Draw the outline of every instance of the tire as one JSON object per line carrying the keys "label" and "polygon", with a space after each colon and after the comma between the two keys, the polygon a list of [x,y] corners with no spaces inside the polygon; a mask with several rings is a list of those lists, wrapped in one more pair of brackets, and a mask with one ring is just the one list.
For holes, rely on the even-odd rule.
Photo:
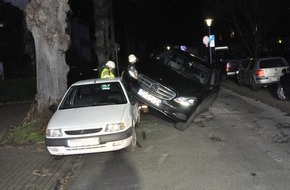
{"label": "tire", "polygon": [[259,87],[255,82],[253,78],[250,78],[250,86],[252,91],[256,91],[260,88]]}
{"label": "tire", "polygon": [[186,130],[192,123],[192,122],[198,114],[200,111],[200,106],[198,106],[198,107],[188,119],[186,122],[179,122],[175,123],[174,127],[179,130],[182,131]]}
{"label": "tire", "polygon": [[137,137],[135,129],[135,127],[133,127],[132,130],[132,140],[129,146],[125,148],[125,151],[128,152],[134,152],[135,148],[137,144]]}
{"label": "tire", "polygon": [[284,90],[282,86],[283,85],[277,85],[276,92],[276,94],[279,100],[283,101],[287,100],[287,96],[286,98]]}

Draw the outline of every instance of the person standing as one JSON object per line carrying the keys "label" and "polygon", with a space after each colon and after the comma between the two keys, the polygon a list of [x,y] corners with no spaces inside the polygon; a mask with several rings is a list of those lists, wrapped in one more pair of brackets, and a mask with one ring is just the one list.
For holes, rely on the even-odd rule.
{"label": "person standing", "polygon": [[114,72],[115,68],[116,67],[114,62],[109,60],[105,65],[106,67],[102,70],[101,75],[100,77],[103,78],[114,78],[115,76]]}

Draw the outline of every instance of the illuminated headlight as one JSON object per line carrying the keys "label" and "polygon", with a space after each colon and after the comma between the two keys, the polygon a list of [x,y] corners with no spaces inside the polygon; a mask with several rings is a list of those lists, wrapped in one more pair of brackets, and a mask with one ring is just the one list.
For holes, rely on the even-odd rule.
{"label": "illuminated headlight", "polygon": [[61,129],[47,129],[46,132],[46,137],[62,137],[63,135]]}
{"label": "illuminated headlight", "polygon": [[123,123],[117,123],[113,124],[108,124],[106,127],[105,132],[115,132],[120,131],[124,129],[125,129],[125,124]]}
{"label": "illuminated headlight", "polygon": [[196,98],[194,97],[177,97],[179,98],[175,98],[174,101],[182,105],[183,106],[187,106],[185,107],[190,106],[191,106],[195,104],[196,102]]}
{"label": "illuminated headlight", "polygon": [[136,66],[132,65],[128,68],[128,71],[130,75],[131,76],[135,79],[139,78],[138,77],[138,72],[135,67]]}

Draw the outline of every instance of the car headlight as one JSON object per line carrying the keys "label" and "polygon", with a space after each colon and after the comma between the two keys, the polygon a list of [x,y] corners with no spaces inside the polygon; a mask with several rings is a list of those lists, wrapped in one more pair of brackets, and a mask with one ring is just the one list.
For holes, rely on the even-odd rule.
{"label": "car headlight", "polygon": [[46,137],[62,137],[63,135],[61,129],[47,129],[46,132]]}
{"label": "car headlight", "polygon": [[133,77],[134,79],[138,79],[138,72],[134,65],[132,65],[128,67],[128,72],[132,78]]}
{"label": "car headlight", "polygon": [[125,124],[123,123],[117,123],[113,124],[107,124],[105,130],[105,132],[115,132],[120,131],[124,129],[125,129]]}
{"label": "car headlight", "polygon": [[181,104],[181,105],[186,107],[194,105],[196,102],[197,101],[195,97],[179,97],[177,98],[176,98],[173,100],[177,103]]}

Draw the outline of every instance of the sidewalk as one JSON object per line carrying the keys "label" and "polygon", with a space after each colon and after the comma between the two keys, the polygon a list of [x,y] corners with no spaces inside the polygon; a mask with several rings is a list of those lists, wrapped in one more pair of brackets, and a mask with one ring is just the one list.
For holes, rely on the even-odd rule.
{"label": "sidewalk", "polygon": [[53,160],[50,156],[43,144],[39,144],[41,145],[36,145],[20,147],[0,147],[0,164],[1,162],[0,171],[0,190],[7,190],[48,190],[63,189],[61,186],[65,180],[66,176],[73,172],[74,165],[76,164],[76,157],[65,157],[60,160]]}
{"label": "sidewalk", "polygon": [[[0,190],[32,190],[37,189],[48,190],[63,189],[61,185],[65,180],[68,175],[72,175],[74,168],[78,163],[78,157],[68,156],[60,160],[53,160],[46,149],[45,145],[43,143],[27,146],[12,147],[10,146],[0,146]],[[29,108],[29,104],[15,104],[11,105],[0,105],[0,138],[12,127],[14,127],[20,124],[25,115],[26,112]]]}

